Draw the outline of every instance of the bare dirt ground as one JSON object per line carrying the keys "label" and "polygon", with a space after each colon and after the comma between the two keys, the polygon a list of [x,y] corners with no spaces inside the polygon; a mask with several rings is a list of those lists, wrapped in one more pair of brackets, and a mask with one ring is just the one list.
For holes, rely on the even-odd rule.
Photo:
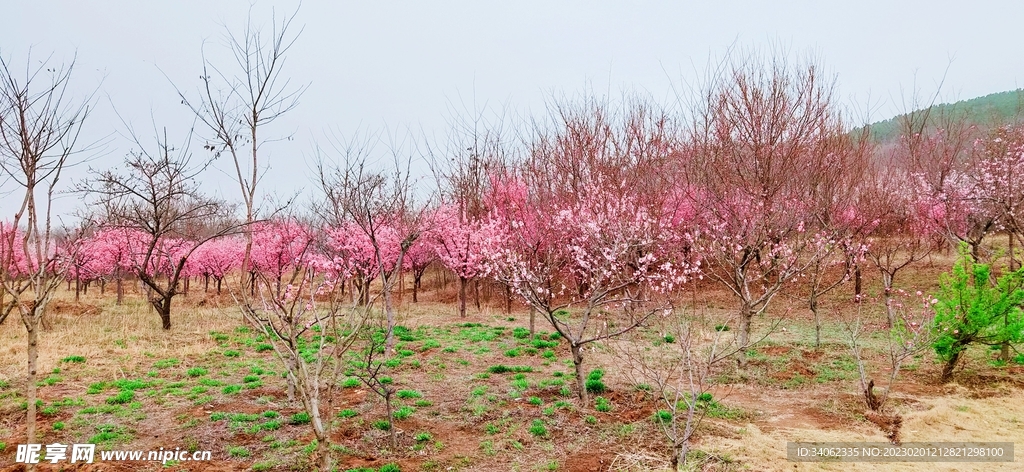
{"label": "bare dirt ground", "polygon": [[[511,314],[503,313],[498,295],[463,319],[454,312],[451,288],[425,293],[415,306],[406,292],[399,323],[407,329],[398,346],[400,360],[390,374],[399,389],[414,392],[396,401],[408,409],[408,416],[394,422],[400,446],[390,447],[387,433],[376,426],[384,417],[383,404],[365,386],[349,383],[339,389],[332,414],[339,470],[378,468],[395,463],[402,471],[594,470],[664,470],[668,465],[668,446],[653,416],[660,407],[651,396],[628,382],[614,353],[603,344],[587,349],[587,369],[603,367],[611,411],[596,411],[593,400],[582,406],[565,387],[572,387],[572,367],[566,343],[537,348],[513,329],[525,327],[528,315],[520,306]],[[38,470],[212,470],[308,470],[313,462],[311,427],[295,418],[301,404],[287,401],[279,362],[261,337],[244,324],[227,295],[193,293],[180,302],[171,332],[161,331],[158,318],[132,293],[121,307],[93,292],[75,304],[70,293],[61,293],[42,339],[39,427],[45,443],[96,442],[108,450],[186,449],[212,452],[212,461],[189,463],[113,462],[57,467],[42,465]],[[865,418],[864,398],[858,393],[856,367],[842,338],[837,317],[826,319],[823,347],[813,347],[813,325],[798,301],[781,299],[772,311],[784,320],[753,353],[746,373],[721,377],[711,393],[729,414],[703,419],[694,441],[690,470],[844,470],[999,471],[1024,470],[1020,457],[1013,463],[799,463],[786,460],[787,441],[887,441],[879,428]],[[939,370],[929,350],[909,363],[893,389],[893,408],[903,415],[903,441],[990,441],[1024,443],[1024,366],[993,366],[988,350],[977,348],[949,384],[937,383]],[[23,470],[13,461],[17,444],[24,442],[24,329],[13,318],[0,327],[0,472]],[[704,287],[700,302],[703,309],[729,311],[729,296]],[[883,353],[877,343],[868,345],[869,375],[886,379]],[[941,263],[936,269],[913,274],[908,285],[929,289]],[[550,341],[550,328],[538,320],[539,339]],[[523,372],[493,373],[498,365],[519,366]]]}

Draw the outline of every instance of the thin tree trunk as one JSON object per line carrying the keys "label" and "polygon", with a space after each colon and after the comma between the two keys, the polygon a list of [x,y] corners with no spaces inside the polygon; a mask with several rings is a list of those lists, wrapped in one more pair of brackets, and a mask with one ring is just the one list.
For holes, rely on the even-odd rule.
{"label": "thin tree trunk", "polygon": [[737,361],[738,365],[741,369],[745,369],[747,365],[747,354],[750,341],[750,335],[752,320],[754,313],[753,307],[747,302],[742,302],[741,307],[739,321],[739,331],[737,339],[739,348],[737,355]]}
{"label": "thin tree trunk", "polygon": [[812,290],[809,299],[809,305],[814,317],[815,329],[815,348],[819,348],[821,344],[821,324],[819,316],[817,293]]}
{"label": "thin tree trunk", "polygon": [[27,336],[27,382],[26,386],[27,416],[26,441],[30,444],[36,442],[36,423],[37,379],[38,355],[38,336],[39,326],[37,321],[38,319],[33,311],[30,319],[26,320]]}
{"label": "thin tree trunk", "polygon": [[480,297],[479,282],[479,278],[474,278],[474,287],[475,305],[478,312],[480,311],[481,307]]}
{"label": "thin tree trunk", "polygon": [[531,339],[535,334],[535,326],[536,310],[531,304],[530,308],[529,319],[529,328]]}
{"label": "thin tree trunk", "polygon": [[459,309],[460,317],[465,318],[466,316],[466,297],[467,279],[460,276],[459,279]]}
{"label": "thin tree trunk", "polygon": [[952,379],[954,370],[956,366],[960,356],[961,351],[955,351],[956,353],[944,364],[941,375],[941,382],[944,383],[948,382]]}
{"label": "thin tree trunk", "polygon": [[887,318],[887,326],[891,329],[895,323],[895,315],[892,298],[893,277],[890,273],[882,272],[883,283],[884,301]]}
{"label": "thin tree trunk", "polygon": [[[512,294],[510,285],[505,285],[505,310],[506,314],[511,314],[512,304]],[[531,327],[531,335],[534,333]]]}
{"label": "thin tree trunk", "polygon": [[586,406],[588,396],[586,390],[584,373],[583,368],[583,347],[574,343],[570,343],[570,348],[573,358],[578,395],[581,408]]}

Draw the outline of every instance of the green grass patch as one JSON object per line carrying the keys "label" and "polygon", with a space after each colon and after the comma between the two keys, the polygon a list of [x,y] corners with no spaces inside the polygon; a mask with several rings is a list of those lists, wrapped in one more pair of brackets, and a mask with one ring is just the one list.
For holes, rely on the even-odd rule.
{"label": "green grass patch", "polygon": [[61,363],[85,363],[87,359],[83,356],[77,355],[71,355],[61,359]]}
{"label": "green grass patch", "polygon": [[507,366],[500,364],[498,365],[491,366],[488,368],[488,372],[493,374],[516,373],[528,373],[533,372],[533,368],[530,366]]}
{"label": "green grass patch", "polygon": [[134,400],[135,394],[134,390],[121,390],[117,395],[110,397],[106,399],[106,403],[111,405],[115,405],[126,404],[130,403]]}

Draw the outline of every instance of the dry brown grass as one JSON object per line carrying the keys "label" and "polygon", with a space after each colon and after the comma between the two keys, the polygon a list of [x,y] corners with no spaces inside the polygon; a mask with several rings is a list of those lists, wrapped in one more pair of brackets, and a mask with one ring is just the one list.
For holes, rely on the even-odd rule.
{"label": "dry brown grass", "polygon": [[[162,331],[159,318],[139,296],[127,295],[123,305],[113,305],[111,297],[101,298],[95,292],[81,298],[80,305],[72,304],[73,294],[62,290],[53,301],[48,316],[49,329],[43,331],[40,338],[39,370],[43,375],[59,365],[61,359],[72,355],[85,356],[90,376],[107,379],[124,377],[126,372],[143,371],[156,359],[197,355],[215,348],[216,344],[209,335],[209,331],[229,331],[243,323],[240,312],[229,305],[218,308],[200,307],[194,306],[203,298],[201,294],[194,294],[189,298],[182,298],[172,313],[173,330]],[[0,376],[17,386],[25,376],[26,349],[24,328],[13,315],[0,328]]]}

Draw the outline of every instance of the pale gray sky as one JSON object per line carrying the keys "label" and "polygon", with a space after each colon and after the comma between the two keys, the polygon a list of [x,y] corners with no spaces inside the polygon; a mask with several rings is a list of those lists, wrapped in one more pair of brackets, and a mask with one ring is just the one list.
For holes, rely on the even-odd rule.
{"label": "pale gray sky", "polygon": [[[698,2],[468,1],[370,2],[306,0],[295,22],[304,29],[289,57],[285,73],[296,83],[310,85],[297,108],[267,132],[271,135],[294,134],[295,140],[271,147],[271,171],[263,188],[267,191],[286,191],[306,185],[313,140],[323,141],[327,129],[350,135],[357,130],[410,129],[442,138],[454,103],[457,110],[509,106],[521,113],[539,112],[552,94],[576,94],[588,88],[617,97],[623,89],[639,89],[662,101],[674,100],[672,89],[730,46],[755,47],[776,43],[799,55],[813,53],[837,76],[841,98],[862,110],[871,102],[872,119],[885,119],[902,109],[900,100],[915,87],[931,94],[946,71],[943,99],[964,99],[1019,87],[1024,79],[1024,63],[1017,55],[1024,9],[1018,2],[890,1],[730,1]],[[199,84],[202,44],[213,57],[224,52],[224,26],[240,31],[250,5],[250,1],[48,1],[8,2],[0,19],[0,55],[22,65],[30,47],[36,59],[52,53],[57,61],[77,55],[75,86],[82,94],[99,86],[100,94],[87,129],[88,137],[101,137],[122,128],[110,104],[142,131],[149,130],[151,113],[159,125],[181,130],[192,120],[177,98],[174,86],[191,91]],[[292,13],[298,3],[260,1],[252,8],[257,23],[267,23],[272,9],[279,15]],[[130,146],[117,137],[91,165],[98,168],[118,164]],[[233,199],[236,190],[224,176],[209,175],[210,187]]]}

